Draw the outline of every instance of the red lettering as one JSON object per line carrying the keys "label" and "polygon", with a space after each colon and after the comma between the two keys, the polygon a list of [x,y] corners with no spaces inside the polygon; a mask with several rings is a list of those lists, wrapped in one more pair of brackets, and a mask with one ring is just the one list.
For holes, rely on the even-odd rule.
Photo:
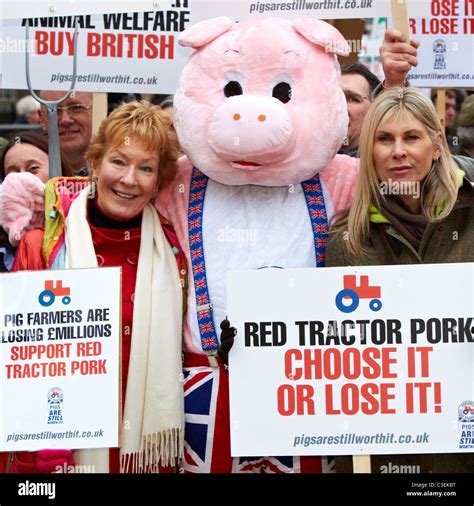
{"label": "red lettering", "polygon": [[304,353],[304,379],[321,379],[322,377],[321,359],[322,355],[322,349],[305,349],[303,353]]}
{"label": "red lettering", "polygon": [[156,59],[158,56],[158,49],[159,37],[155,34],[151,34],[145,38],[145,44],[147,48],[144,52],[144,56],[149,59]]}
{"label": "red lettering", "polygon": [[49,38],[47,32],[41,31],[37,31],[35,35],[36,49],[36,54],[38,55],[42,55],[47,54],[48,50],[48,46],[47,42]]}
{"label": "red lettering", "polygon": [[392,414],[397,413],[395,409],[388,406],[389,401],[395,399],[395,394],[388,391],[395,388],[395,383],[384,383],[380,385],[380,395],[381,405],[380,414]]}
{"label": "red lettering", "polygon": [[413,385],[412,383],[408,383],[407,385],[406,383],[406,413],[411,414],[409,413],[414,413],[413,391]]}
{"label": "red lettering", "polygon": [[325,398],[326,414],[331,415],[337,415],[341,413],[340,409],[335,409],[333,406],[333,386],[329,384],[325,384]]}
{"label": "red lettering", "polygon": [[343,352],[343,364],[344,376],[348,379],[355,379],[359,377],[361,372],[360,353],[359,351],[353,348],[349,348]]}
{"label": "red lettering", "polygon": [[[122,39],[120,38],[118,46],[118,53],[115,44],[115,38],[116,38],[114,34],[105,33],[102,37],[102,57],[111,57],[122,56]],[[108,51],[110,48],[110,52]]]}
{"label": "red lettering", "polygon": [[277,391],[277,406],[279,414],[283,416],[289,416],[293,414],[295,410],[295,402],[294,393],[292,385],[281,385]]}
{"label": "red lettering", "polygon": [[393,353],[396,353],[396,348],[393,347],[389,348],[382,348],[382,378],[397,378],[397,372],[391,372],[390,369],[391,364],[396,364],[396,357],[389,356]]}
{"label": "red lettering", "polygon": [[87,56],[94,56],[126,58],[170,59],[174,59],[174,36],[151,34],[124,34],[104,33],[104,34],[89,32],[87,40]]}
{"label": "red lettering", "polygon": [[338,379],[341,375],[341,357],[339,349],[328,349],[324,354],[323,362],[324,376],[328,379]]}
{"label": "red lettering", "polygon": [[341,407],[344,414],[348,415],[352,415],[356,414],[359,410],[359,391],[358,386],[354,384],[349,383],[343,385],[341,391]]}
{"label": "red lettering", "polygon": [[368,379],[375,379],[379,377],[381,373],[381,368],[377,360],[380,359],[380,349],[375,347],[363,349],[362,356],[367,365],[363,367],[363,376]]}
{"label": "red lettering", "polygon": [[309,385],[296,385],[297,407],[297,414],[300,415],[307,415],[305,414],[314,415],[315,413],[315,407],[313,398],[314,396],[314,388]]}
{"label": "red lettering", "polygon": [[87,35],[87,56],[92,57],[100,56],[101,49],[100,47],[100,43],[101,37],[99,33],[91,32],[90,31]]}
{"label": "red lettering", "polygon": [[431,5],[431,14],[434,16],[459,16],[459,0],[432,0]]}
{"label": "red lettering", "polygon": [[427,19],[423,18],[421,21],[421,34],[458,34],[458,19],[454,18],[433,18]]}
{"label": "red lettering", "polygon": [[297,380],[301,378],[302,374],[302,368],[293,368],[293,360],[302,360],[302,354],[300,350],[296,349],[289,349],[285,354],[284,358],[285,370],[285,375],[288,379],[293,380]]}
{"label": "red lettering", "polygon": [[160,59],[174,59],[174,36],[167,36],[161,35],[160,38]]}
{"label": "red lettering", "polygon": [[340,390],[340,410],[334,407],[335,402],[334,397],[333,385],[325,385],[326,414],[340,414],[341,412],[346,415],[354,415],[361,411],[365,414],[369,415],[378,414],[392,414],[396,412],[394,408],[389,408],[389,402],[395,398],[395,394],[391,390],[395,388],[395,384],[391,383],[385,383],[378,385],[375,383],[367,383],[359,386],[353,383],[345,383]]}
{"label": "red lettering", "polygon": [[429,353],[433,351],[433,347],[417,347],[417,349],[421,355],[421,377],[429,377]]}

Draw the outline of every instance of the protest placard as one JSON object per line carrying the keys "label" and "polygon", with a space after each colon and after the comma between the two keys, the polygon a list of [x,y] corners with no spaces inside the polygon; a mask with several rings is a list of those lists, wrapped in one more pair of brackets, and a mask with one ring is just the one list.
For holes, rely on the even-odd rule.
{"label": "protest placard", "polygon": [[461,264],[310,269],[273,269],[229,273],[227,288],[229,319],[239,330],[229,357],[232,455],[236,456],[281,455],[337,455],[470,452],[474,451],[474,383],[472,377],[474,361],[474,304],[472,288],[474,264]]}
{"label": "protest placard", "polygon": [[431,0],[429,15],[422,17],[410,17],[410,26],[412,37],[417,39],[422,43],[418,49],[418,66],[411,69],[408,78],[412,85],[419,87],[457,87],[468,88],[474,86],[474,0]]}
{"label": "protest placard", "polygon": [[50,448],[72,449],[118,447],[120,400],[119,384],[121,268],[102,268],[9,273],[0,276],[0,451],[35,450]]}
{"label": "protest placard", "polygon": [[[390,0],[294,0],[290,2],[262,0],[257,1],[245,0],[212,1],[208,0],[179,0],[161,3],[154,10],[115,13],[110,11],[97,14],[83,14],[76,16],[4,19],[1,23],[0,54],[3,58],[1,73],[1,88],[26,89],[24,54],[27,47],[31,55],[30,62],[33,88],[38,89],[67,89],[72,81],[72,58],[74,46],[74,23],[79,26],[76,91],[144,93],[174,93],[182,69],[192,51],[178,45],[179,34],[192,24],[219,16],[227,16],[237,21],[253,18],[282,17],[289,19],[304,17],[327,19],[384,17],[390,14]],[[420,12],[425,13],[426,0],[422,0],[415,5]],[[29,26],[29,41],[25,37],[25,25]]]}

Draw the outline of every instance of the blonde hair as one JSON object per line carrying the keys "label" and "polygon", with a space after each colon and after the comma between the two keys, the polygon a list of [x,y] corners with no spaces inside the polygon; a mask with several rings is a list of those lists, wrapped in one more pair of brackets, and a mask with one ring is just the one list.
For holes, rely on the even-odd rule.
{"label": "blonde hair", "polygon": [[[355,255],[367,252],[366,246],[369,233],[369,208],[372,203],[379,209],[383,198],[373,159],[373,151],[375,134],[382,120],[389,119],[396,121],[404,114],[412,115],[425,126],[434,146],[440,151],[440,155],[423,182],[420,198],[421,204],[421,213],[429,220],[441,219],[449,215],[457,199],[457,188],[456,165],[449,151],[443,128],[432,103],[427,97],[415,88],[393,88],[379,95],[369,110],[363,124],[360,139],[360,172],[354,200],[350,210],[343,215],[342,219],[337,225],[336,231],[347,230],[347,247],[349,252]],[[441,133],[441,143],[438,141]],[[442,209],[437,207],[443,205]]]}
{"label": "blonde hair", "polygon": [[111,112],[109,116],[103,120],[97,132],[93,136],[85,157],[88,162],[94,167],[100,164],[107,149],[124,145],[132,141],[138,144],[145,150],[149,152],[155,152],[159,158],[158,184],[165,184],[173,177],[179,153],[177,136],[171,118],[157,106],[153,105],[146,101],[133,101],[121,105]]}

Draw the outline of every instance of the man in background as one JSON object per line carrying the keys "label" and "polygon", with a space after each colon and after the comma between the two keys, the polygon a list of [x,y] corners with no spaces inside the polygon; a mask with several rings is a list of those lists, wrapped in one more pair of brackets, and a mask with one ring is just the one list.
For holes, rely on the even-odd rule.
{"label": "man in background", "polygon": [[[59,140],[60,146],[66,156],[71,164],[75,176],[88,176],[88,169],[84,157],[92,135],[92,93],[86,92],[74,92],[68,99],[61,103],[58,109],[58,118]],[[41,91],[40,95],[45,101],[57,100],[65,95],[65,91]],[[39,112],[40,123],[43,130],[47,133],[48,129],[48,120],[47,109],[43,104]]]}
{"label": "man in background", "polygon": [[346,97],[349,120],[348,132],[344,143],[338,153],[348,155],[354,157],[358,157],[359,140],[363,121],[372,101],[372,93],[381,81],[364,65],[359,63],[352,63],[341,65],[341,79],[343,91]]}
{"label": "man in background", "polygon": [[[450,151],[453,152],[454,148],[454,137],[451,132],[452,127],[456,117],[457,109],[457,102],[456,91],[452,89],[446,89],[445,94],[445,132]],[[433,89],[431,92],[431,98],[433,103],[437,108],[437,90]]]}
{"label": "man in background", "polygon": [[457,135],[459,143],[457,150],[457,154],[474,158],[474,95],[470,95],[464,102],[461,108],[459,119],[459,125],[457,131]]}

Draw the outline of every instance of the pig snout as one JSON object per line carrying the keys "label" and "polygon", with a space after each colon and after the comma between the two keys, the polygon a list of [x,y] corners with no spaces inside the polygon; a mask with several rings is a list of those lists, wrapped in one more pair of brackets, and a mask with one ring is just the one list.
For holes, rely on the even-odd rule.
{"label": "pig snout", "polygon": [[225,103],[216,109],[210,123],[208,132],[210,146],[219,157],[229,162],[236,168],[247,170],[254,170],[263,164],[278,162],[283,159],[292,148],[294,143],[294,129],[292,120],[286,108],[276,99],[268,97],[243,95],[229,98]]}

